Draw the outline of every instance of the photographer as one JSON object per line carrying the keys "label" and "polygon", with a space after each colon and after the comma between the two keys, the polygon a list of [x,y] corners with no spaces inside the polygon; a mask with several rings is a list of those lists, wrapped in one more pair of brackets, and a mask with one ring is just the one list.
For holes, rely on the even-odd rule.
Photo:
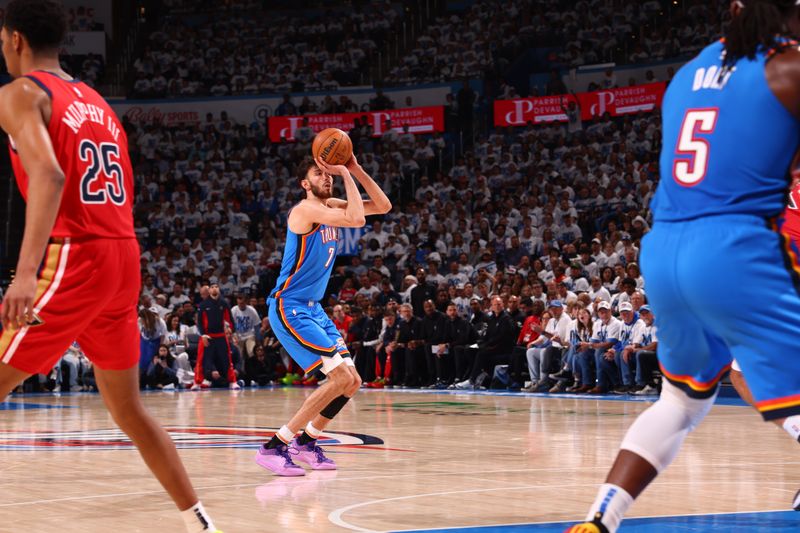
{"label": "photographer", "polygon": [[162,344],[159,348],[147,370],[145,383],[151,389],[174,390],[178,384],[178,380],[176,372],[171,368],[172,358],[166,345]]}

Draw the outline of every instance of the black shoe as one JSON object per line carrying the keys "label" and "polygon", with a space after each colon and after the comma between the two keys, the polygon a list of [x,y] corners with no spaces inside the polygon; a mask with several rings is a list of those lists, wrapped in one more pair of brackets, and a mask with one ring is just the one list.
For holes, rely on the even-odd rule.
{"label": "black shoe", "polygon": [[623,395],[632,393],[631,392],[631,387],[626,385],[622,385],[613,389],[612,391],[614,394],[618,394]]}
{"label": "black shoe", "polygon": [[550,378],[556,380],[568,379],[572,379],[572,372],[567,369],[563,369],[557,373],[548,375]]}
{"label": "black shoe", "polygon": [[794,510],[796,511],[800,511],[800,490],[798,490],[798,491],[795,495],[792,505]]}

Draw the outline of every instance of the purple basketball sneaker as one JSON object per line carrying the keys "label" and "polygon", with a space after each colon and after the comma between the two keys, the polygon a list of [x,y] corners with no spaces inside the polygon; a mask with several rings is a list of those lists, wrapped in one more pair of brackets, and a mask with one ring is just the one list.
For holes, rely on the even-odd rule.
{"label": "purple basketball sneaker", "polygon": [[336,465],[334,461],[326,457],[322,449],[313,442],[306,445],[300,445],[295,437],[292,441],[289,446],[295,456],[295,459],[310,466],[312,470],[336,470]]}
{"label": "purple basketball sneaker", "polygon": [[292,457],[296,452],[290,450],[288,446],[284,445],[271,449],[267,449],[263,444],[258,450],[255,458],[255,462],[262,467],[267,469],[280,476],[301,476],[305,475],[304,469],[293,462]]}

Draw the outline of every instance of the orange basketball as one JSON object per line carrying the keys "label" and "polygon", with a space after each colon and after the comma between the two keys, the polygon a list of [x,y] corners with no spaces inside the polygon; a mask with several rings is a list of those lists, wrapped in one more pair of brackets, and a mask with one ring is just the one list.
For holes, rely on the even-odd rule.
{"label": "orange basketball", "polygon": [[328,128],[317,133],[312,145],[312,153],[313,157],[331,165],[343,165],[350,159],[353,153],[353,149],[352,142],[347,133],[340,129],[336,128]]}

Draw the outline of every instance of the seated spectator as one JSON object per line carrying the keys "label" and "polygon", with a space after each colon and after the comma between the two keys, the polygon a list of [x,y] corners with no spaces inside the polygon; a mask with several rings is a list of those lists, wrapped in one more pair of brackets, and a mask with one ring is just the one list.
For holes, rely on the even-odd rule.
{"label": "seated spectator", "polygon": [[247,359],[245,363],[245,372],[251,386],[266,386],[274,383],[277,376],[275,371],[275,367],[277,362],[276,354],[274,351],[269,358],[266,351],[262,345],[256,345],[254,349],[253,356]]}
{"label": "seated spectator", "polygon": [[604,360],[603,364],[608,366],[607,372],[612,373],[615,369],[618,373],[622,384],[614,389],[615,394],[626,394],[633,391],[634,385],[635,359],[623,357],[624,351],[632,342],[635,331],[642,327],[637,314],[633,312],[633,308],[630,302],[620,304],[620,316],[621,318],[620,333],[617,344],[611,349],[614,351],[615,357],[612,368],[612,361]]}
{"label": "seated spectator", "polygon": [[437,309],[433,301],[428,300],[424,302],[425,315],[421,321],[421,333],[425,352],[427,367],[427,379],[423,386],[440,389],[445,389],[451,383],[447,380],[452,373],[453,361],[448,355],[446,324],[446,315]]}
{"label": "seated spectator", "polygon": [[528,349],[534,346],[534,342],[541,336],[536,330],[536,326],[539,326],[545,309],[544,305],[540,300],[534,301],[529,297],[522,301],[529,310],[529,311],[523,323],[516,341],[516,345],[513,349],[509,366],[509,390],[519,390],[524,382],[524,377],[527,376],[527,359],[526,354]]}
{"label": "seated spectator", "polygon": [[159,346],[158,351],[154,356],[146,373],[146,378],[145,382],[148,388],[163,390],[175,390],[179,383],[176,372],[171,368],[172,360],[168,347],[163,344]]}
{"label": "seated spectator", "polygon": [[642,306],[639,311],[641,319],[635,332],[631,344],[627,347],[627,356],[630,360],[632,354],[635,360],[636,374],[636,389],[634,394],[641,395],[657,395],[659,391],[653,376],[658,367],[657,350],[658,345],[657,328],[654,323],[655,318],[649,306]]}
{"label": "seated spectator", "polygon": [[548,311],[551,317],[542,329],[541,325],[533,326],[535,332],[539,333],[540,337],[534,340],[532,347],[527,350],[526,355],[528,363],[528,369],[531,383],[528,387],[522,388],[523,392],[540,392],[549,390],[553,384],[549,376],[555,366],[557,368],[570,337],[569,333],[572,319],[564,310],[563,303],[559,300],[554,300],[549,303]]}
{"label": "seated spectator", "polygon": [[456,387],[463,389],[484,387],[483,383],[492,375],[496,365],[505,365],[509,363],[517,331],[513,320],[504,307],[502,297],[496,296],[491,299],[491,312],[488,317],[486,331],[482,338],[478,343],[478,348],[473,365],[470,378],[457,384]]}
{"label": "seated spectator", "polygon": [[596,374],[595,387],[588,392],[592,394],[605,394],[618,385],[620,380],[617,368],[611,368],[610,364],[615,360],[616,355],[612,348],[617,344],[621,334],[621,322],[612,315],[610,305],[606,302],[602,301],[597,304],[597,312],[598,318],[594,326],[594,337],[590,345],[594,352]]}

